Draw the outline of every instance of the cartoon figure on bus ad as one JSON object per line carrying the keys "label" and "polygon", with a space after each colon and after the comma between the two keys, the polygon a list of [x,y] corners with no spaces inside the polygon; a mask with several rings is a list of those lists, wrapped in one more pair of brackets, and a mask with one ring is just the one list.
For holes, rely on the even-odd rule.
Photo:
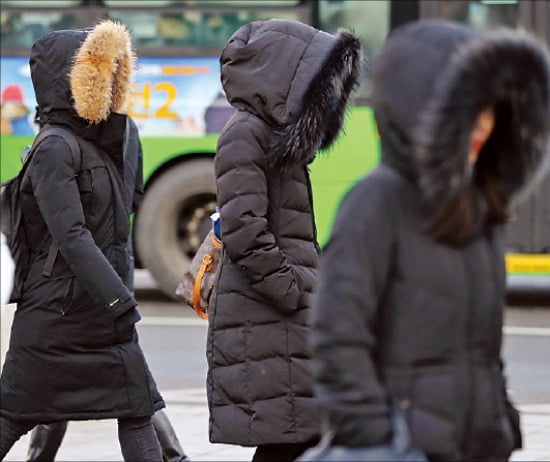
{"label": "cartoon figure on bus ad", "polygon": [[32,126],[31,110],[26,105],[24,99],[24,92],[22,86],[18,84],[8,84],[2,88],[0,95],[1,105],[0,112],[1,116],[0,129],[0,134],[25,135],[33,135],[35,131]]}

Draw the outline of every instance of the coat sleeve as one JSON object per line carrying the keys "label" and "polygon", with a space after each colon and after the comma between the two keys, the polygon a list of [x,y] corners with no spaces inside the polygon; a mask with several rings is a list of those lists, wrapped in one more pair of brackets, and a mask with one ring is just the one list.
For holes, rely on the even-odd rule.
{"label": "coat sleeve", "polygon": [[86,228],[84,215],[79,194],[73,157],[67,144],[59,137],[53,135],[42,142],[34,154],[31,178],[34,196],[54,243],[77,278],[92,297],[106,308],[114,320],[137,304],[135,300],[108,260],[95,243],[90,231]]}
{"label": "coat sleeve", "polygon": [[273,303],[275,307],[284,311],[292,311],[298,307],[299,292],[296,278],[286,257],[279,247],[267,221],[268,201],[268,191],[266,173],[266,157],[258,140],[251,131],[247,123],[238,122],[222,135],[219,142],[216,160],[217,199],[221,215],[223,245],[231,260],[242,268],[248,279],[251,287]]}
{"label": "coat sleeve", "polygon": [[380,191],[375,188],[365,187],[364,180],[350,191],[343,201],[335,222],[330,240],[324,251],[321,261],[320,281],[314,300],[312,340],[315,388],[320,404],[324,422],[334,433],[334,444],[349,446],[369,446],[388,442],[391,434],[387,395],[378,377],[374,356],[377,343],[376,321],[379,302],[387,277],[391,259],[393,227],[390,221],[388,205],[384,206]]}

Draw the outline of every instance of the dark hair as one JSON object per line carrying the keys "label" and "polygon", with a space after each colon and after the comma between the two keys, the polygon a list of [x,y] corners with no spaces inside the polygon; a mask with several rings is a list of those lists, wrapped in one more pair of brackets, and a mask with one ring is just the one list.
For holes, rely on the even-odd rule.
{"label": "dark hair", "polygon": [[502,102],[495,107],[495,125],[491,134],[481,151],[473,170],[471,180],[463,191],[446,204],[442,204],[431,216],[426,222],[429,233],[437,240],[453,245],[463,244],[489,226],[506,223],[510,217],[509,206],[509,197],[504,188],[503,177],[509,173],[503,170],[508,163],[504,153],[517,153],[513,146],[508,145],[506,150],[499,149],[499,140],[504,140],[508,143],[517,143],[517,138],[508,135],[518,128],[514,120],[514,116],[517,112],[513,111],[510,103]]}
{"label": "dark hair", "polygon": [[453,200],[445,207],[441,208],[427,220],[427,226],[430,233],[436,240],[453,245],[462,245],[487,226],[504,223],[510,218],[508,203],[501,191],[497,182],[489,178],[484,178],[482,184],[474,184]]}

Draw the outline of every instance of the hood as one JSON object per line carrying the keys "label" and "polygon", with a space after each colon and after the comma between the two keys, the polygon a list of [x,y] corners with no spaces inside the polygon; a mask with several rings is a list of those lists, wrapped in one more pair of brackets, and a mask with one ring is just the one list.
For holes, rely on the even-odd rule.
{"label": "hood", "polygon": [[46,122],[56,119],[79,119],[87,125],[99,123],[108,119],[111,113],[124,112],[128,102],[132,70],[135,60],[131,47],[130,35],[124,25],[108,20],[102,22],[92,29],[55,31],[40,37],[33,45],[30,57],[31,76],[36,96],[41,121]]}
{"label": "hood", "polygon": [[[533,188],[548,171],[550,157],[550,59],[544,47],[533,38],[522,32],[508,31],[498,31],[479,35],[460,48],[442,74],[428,105],[423,113],[415,130],[415,160],[420,175],[423,194],[430,203],[449,203],[463,191],[485,182],[498,183],[501,194],[509,202]],[[485,107],[493,107],[496,115],[495,126],[483,148],[474,169],[467,160],[471,133],[478,115]]]}
{"label": "hood", "polygon": [[311,162],[317,150],[328,148],[336,138],[342,126],[348,99],[359,79],[363,57],[360,43],[357,37],[343,29],[333,36],[298,22],[274,19],[254,22],[239,28],[225,46],[220,59],[222,84],[229,102],[236,108],[253,113],[273,129],[274,136],[267,154],[271,164],[282,166],[290,164]]}
{"label": "hood", "polygon": [[418,124],[418,116],[426,107],[442,71],[448,64],[452,55],[460,45],[471,39],[474,33],[470,28],[453,23],[433,21],[415,23],[396,29],[387,40],[374,63],[372,73],[372,89],[371,98],[382,146],[382,160],[392,165],[403,174],[411,178],[416,178],[417,170],[411,155],[413,144],[413,134]]}
{"label": "hood", "polygon": [[[491,187],[506,204],[531,182],[534,175],[544,172],[550,131],[550,73],[548,57],[543,46],[522,32],[510,31],[476,32],[467,26],[451,22],[435,20],[417,22],[395,30],[384,45],[373,67],[373,85],[372,100],[382,144],[382,161],[392,166],[419,185],[424,199],[434,215],[453,205],[461,195],[469,195],[482,207],[487,207],[488,198],[482,196],[483,185],[491,183]],[[468,161],[470,138],[478,114],[486,107],[494,107],[496,118],[494,130],[482,150],[474,169]]]}

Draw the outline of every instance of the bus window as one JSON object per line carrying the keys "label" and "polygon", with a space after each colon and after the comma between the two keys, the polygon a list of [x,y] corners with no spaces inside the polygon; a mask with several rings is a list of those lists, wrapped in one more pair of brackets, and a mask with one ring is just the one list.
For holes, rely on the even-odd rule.
{"label": "bus window", "polygon": [[439,16],[444,18],[463,22],[482,29],[505,26],[510,27],[517,27],[518,11],[518,0],[479,0],[473,1],[461,0],[438,2],[439,12]]}
{"label": "bus window", "polygon": [[68,29],[79,27],[77,21],[72,13],[66,14],[61,9],[54,12],[34,11],[30,8],[28,11],[8,12],[2,12],[0,16],[1,39],[3,47],[23,48],[29,49],[37,38],[46,33],[53,30]]}
{"label": "bus window", "polygon": [[[111,8],[132,7],[143,7],[143,0],[103,0],[103,4],[107,7]],[[161,7],[174,6],[184,6],[185,1],[177,0],[149,0],[147,3],[147,8]]]}
{"label": "bus window", "polygon": [[2,7],[14,7],[37,8],[64,8],[78,6],[81,2],[81,0],[2,0]]}
{"label": "bus window", "polygon": [[[147,7],[166,7],[170,6],[193,7],[247,7],[291,7],[300,3],[300,0],[216,0],[149,0]],[[139,7],[143,6],[143,0],[103,0],[104,5],[111,8],[132,7]]]}
{"label": "bus window", "polygon": [[[344,0],[320,0],[319,4],[319,22],[322,29],[332,33],[336,32],[340,28],[345,28],[351,30],[359,36],[369,60],[372,60],[384,41],[390,29],[390,2],[383,0],[364,1]],[[357,92],[358,98],[366,98],[369,93],[369,83],[367,77]]]}
{"label": "bus window", "polygon": [[122,22],[130,29],[135,45],[141,48],[160,48],[170,46],[180,46],[197,47],[219,51],[225,44],[229,38],[239,27],[252,21],[273,18],[299,20],[299,10],[293,9],[236,9],[232,10],[223,8],[223,10],[176,10],[172,9],[165,11],[160,9],[144,11],[143,9],[133,11],[129,9],[109,11],[109,16]]}
{"label": "bus window", "polygon": [[383,0],[376,0],[365,2],[350,0],[337,1],[329,0],[321,0],[319,3],[319,18],[322,29],[334,33],[339,28],[343,27],[351,30],[359,36],[366,51],[369,57],[372,57],[384,41],[389,30],[390,2]]}
{"label": "bus window", "polygon": [[210,6],[220,6],[224,7],[226,6],[246,8],[262,6],[263,7],[290,7],[295,6],[300,3],[301,0],[187,0],[186,4],[205,7]]}

